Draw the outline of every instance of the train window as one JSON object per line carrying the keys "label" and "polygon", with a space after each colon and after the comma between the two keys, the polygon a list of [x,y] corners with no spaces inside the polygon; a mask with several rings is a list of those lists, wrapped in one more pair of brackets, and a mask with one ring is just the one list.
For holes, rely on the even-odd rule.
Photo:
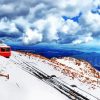
{"label": "train window", "polygon": [[1,52],[5,52],[5,48],[1,48]]}
{"label": "train window", "polygon": [[5,48],[5,51],[10,51],[10,48]]}

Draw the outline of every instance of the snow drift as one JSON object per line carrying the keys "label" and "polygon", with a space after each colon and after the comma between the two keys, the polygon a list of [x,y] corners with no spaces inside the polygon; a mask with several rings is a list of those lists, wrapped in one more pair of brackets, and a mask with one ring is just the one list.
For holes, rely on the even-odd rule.
{"label": "snow drift", "polygon": [[[36,67],[44,72],[49,75],[56,75],[57,78],[67,83],[70,87],[74,85],[77,87],[72,87],[74,90],[89,98],[91,100],[95,100],[100,99],[99,92],[100,94],[100,72],[95,69],[87,62],[83,60],[79,60],[74,58],[68,57],[60,58],[56,58],[48,59],[42,56],[34,54],[22,52],[16,52],[12,51],[12,55],[11,58],[8,59],[3,57],[0,57],[0,66],[1,64],[0,72],[4,73],[9,74],[10,78],[8,81],[6,78],[1,78],[0,81],[0,87],[2,91],[0,92],[0,96],[2,99],[3,100],[8,100],[9,97],[9,100],[20,100],[24,99],[25,100],[30,100],[34,99],[39,100],[44,99],[44,100],[49,98],[51,100],[51,99],[66,100],[66,98],[69,99],[63,95],[48,85],[44,83],[40,80],[29,74],[21,69],[20,69],[22,65],[20,65],[18,64],[21,59]],[[15,98],[16,96],[16,99]]]}

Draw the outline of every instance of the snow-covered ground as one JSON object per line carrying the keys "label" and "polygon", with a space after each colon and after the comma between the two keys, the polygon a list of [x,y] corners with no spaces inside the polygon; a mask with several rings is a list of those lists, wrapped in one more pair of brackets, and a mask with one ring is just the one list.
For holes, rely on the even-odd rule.
{"label": "snow-covered ground", "polygon": [[66,100],[67,97],[66,97],[62,94],[53,88],[42,81],[31,75],[19,68],[19,66],[8,59],[3,57],[0,57],[0,69],[3,74],[7,74],[8,73],[10,77],[11,78],[7,79],[4,77],[0,77],[0,100]]}
{"label": "snow-covered ground", "polygon": [[[41,100],[39,99],[43,100],[47,99],[49,100],[53,99],[52,100],[56,99],[61,100],[67,100],[69,99],[62,94],[56,90],[40,80],[29,74],[21,69],[20,69],[22,65],[16,64],[19,63],[21,60],[22,59],[29,63],[29,64],[34,66],[41,70],[49,75],[56,75],[58,78],[59,79],[67,83],[67,85],[81,94],[88,97],[91,100],[99,100],[100,98],[100,94],[99,96],[100,90],[100,85],[98,84],[89,84],[81,82],[78,78],[74,78],[70,77],[69,76],[62,73],[62,69],[60,69],[66,67],[61,65],[63,64],[61,63],[66,64],[63,60],[62,63],[59,59],[59,62],[47,59],[38,55],[34,55],[22,53],[16,52],[12,52],[12,56],[8,59],[3,57],[0,57],[0,64],[1,68],[0,69],[2,73],[7,73],[10,75],[10,79],[9,80],[5,78],[0,77],[0,90],[1,88],[0,96],[2,99],[3,100],[34,100],[32,99]],[[69,70],[71,70],[76,72],[78,71],[79,73],[79,69],[74,66],[74,68]],[[69,85],[75,85],[78,87],[72,87]],[[82,68],[84,68],[83,65]],[[94,96],[96,97],[93,97]],[[96,99],[97,98],[99,99]]]}

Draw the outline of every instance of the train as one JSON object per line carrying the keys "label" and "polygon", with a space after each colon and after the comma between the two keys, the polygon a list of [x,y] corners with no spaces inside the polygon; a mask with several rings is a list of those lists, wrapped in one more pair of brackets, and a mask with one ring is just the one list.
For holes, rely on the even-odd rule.
{"label": "train", "polygon": [[0,44],[0,56],[2,56],[8,58],[11,56],[11,47],[5,44]]}

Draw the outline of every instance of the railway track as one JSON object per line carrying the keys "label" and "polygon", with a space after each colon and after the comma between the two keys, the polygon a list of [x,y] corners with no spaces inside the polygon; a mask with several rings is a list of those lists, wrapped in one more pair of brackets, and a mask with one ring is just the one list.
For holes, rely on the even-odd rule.
{"label": "railway track", "polygon": [[[18,64],[21,65],[21,68],[30,74],[35,76],[46,83],[53,87],[59,91],[70,99],[73,100],[90,100],[90,99],[82,95],[74,90],[68,86],[67,87],[66,83],[63,82],[55,76],[54,75],[50,76],[52,75],[48,75],[34,66],[31,64],[30,64],[21,58],[19,58],[19,59],[15,57],[15,58],[17,61],[18,62],[14,61]],[[100,99],[95,99],[98,100]]]}

